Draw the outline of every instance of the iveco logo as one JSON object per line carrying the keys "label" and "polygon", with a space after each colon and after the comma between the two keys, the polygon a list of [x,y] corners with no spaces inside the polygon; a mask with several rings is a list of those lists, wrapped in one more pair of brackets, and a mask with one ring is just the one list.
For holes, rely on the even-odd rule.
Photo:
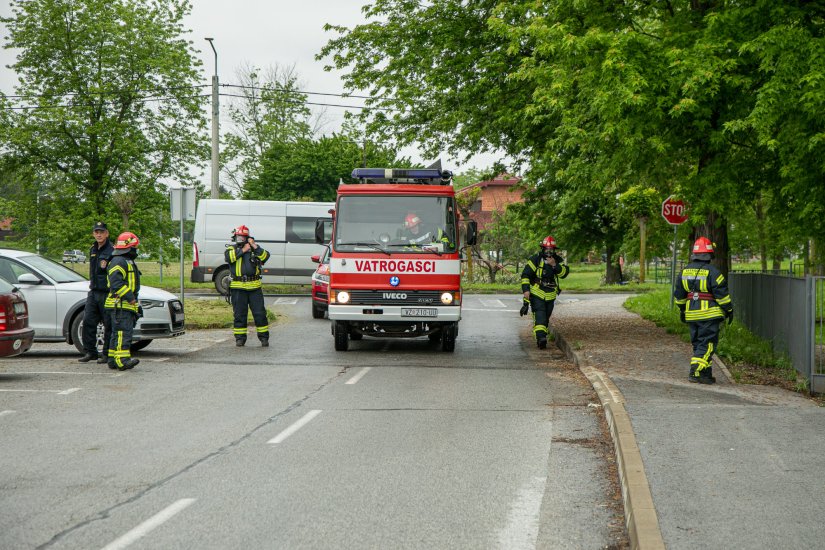
{"label": "iveco logo", "polygon": [[407,294],[405,293],[389,292],[384,292],[383,294],[383,298],[386,299],[403,300],[407,299]]}

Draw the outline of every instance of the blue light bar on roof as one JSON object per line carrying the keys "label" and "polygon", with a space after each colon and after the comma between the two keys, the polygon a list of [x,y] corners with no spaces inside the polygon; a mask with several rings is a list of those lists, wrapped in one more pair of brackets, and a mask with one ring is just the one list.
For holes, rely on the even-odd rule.
{"label": "blue light bar on roof", "polygon": [[443,171],[436,169],[411,169],[357,168],[352,171],[352,177],[356,179],[411,179],[422,180],[427,179],[436,180],[447,180],[453,175],[448,171]]}

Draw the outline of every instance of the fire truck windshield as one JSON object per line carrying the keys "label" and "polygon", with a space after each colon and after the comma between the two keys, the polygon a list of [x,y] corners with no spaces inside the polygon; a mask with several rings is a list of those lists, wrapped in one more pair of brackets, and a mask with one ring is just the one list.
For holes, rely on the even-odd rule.
{"label": "fire truck windshield", "polygon": [[404,252],[429,251],[440,253],[455,252],[457,246],[455,206],[453,197],[440,196],[369,195],[346,195],[339,198],[336,214],[334,245],[335,251],[348,252],[373,250],[376,245],[381,249],[398,253]]}

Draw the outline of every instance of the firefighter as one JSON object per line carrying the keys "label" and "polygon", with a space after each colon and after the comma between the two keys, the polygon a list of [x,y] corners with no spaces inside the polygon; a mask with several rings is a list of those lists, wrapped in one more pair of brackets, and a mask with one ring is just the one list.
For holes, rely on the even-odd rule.
{"label": "firefighter", "polygon": [[[107,363],[107,350],[111,337],[111,323],[105,309],[105,302],[108,291],[108,265],[112,258],[114,250],[106,224],[99,220],[93,227],[92,237],[96,240],[89,251],[89,288],[84,309],[82,343],[84,354],[78,361],[83,363],[94,360],[101,364]],[[104,325],[103,353],[99,356],[97,346],[97,329],[100,322]]]}
{"label": "firefighter", "polygon": [[542,240],[540,252],[528,260],[521,274],[521,282],[524,303],[520,312],[522,316],[527,314],[528,308],[532,308],[534,321],[534,332],[538,348],[545,349],[547,345],[548,322],[553,310],[555,300],[560,292],[559,279],[567,277],[569,270],[562,257],[555,252],[557,248],[555,240],[551,235]]}
{"label": "firefighter", "polygon": [[123,232],[118,236],[114,249],[113,256],[108,268],[108,278],[109,292],[105,302],[105,308],[110,319],[112,333],[108,348],[108,366],[112,369],[125,370],[134,368],[140,361],[131,357],[130,351],[133,331],[138,319],[142,314],[142,309],[139,304],[140,280],[140,273],[135,263],[139,238],[131,232]]}
{"label": "firefighter", "polygon": [[262,347],[269,347],[269,329],[262,289],[261,268],[271,255],[256,243],[247,226],[241,225],[233,230],[232,236],[233,242],[226,248],[225,258],[230,267],[231,278],[230,289],[230,297],[234,315],[233,329],[236,346],[241,347],[245,345],[247,336],[248,310],[251,310],[255,324],[257,335]]}
{"label": "firefighter", "polygon": [[410,212],[405,217],[403,224],[403,228],[400,232],[400,238],[407,241],[410,245],[417,246],[428,245],[440,241],[449,246],[449,240],[443,230],[439,228],[429,231],[424,229],[421,218],[415,212]]}
{"label": "firefighter", "polygon": [[674,291],[675,302],[679,308],[681,321],[689,324],[693,353],[690,364],[689,381],[694,383],[709,384],[716,383],[712,374],[711,359],[717,347],[721,322],[724,318],[731,324],[733,317],[733,306],[723,274],[710,262],[714,256],[714,245],[708,238],[700,237],[695,241],[689,263],[684,269]]}

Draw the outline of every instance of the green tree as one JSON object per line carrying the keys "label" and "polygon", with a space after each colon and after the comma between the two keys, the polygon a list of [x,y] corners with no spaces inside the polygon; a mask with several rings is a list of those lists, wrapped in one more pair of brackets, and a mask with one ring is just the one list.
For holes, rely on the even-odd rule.
{"label": "green tree", "polygon": [[245,183],[260,177],[262,161],[268,149],[277,143],[286,143],[310,138],[314,135],[311,112],[305,103],[306,95],[300,92],[295,67],[273,66],[263,72],[247,64],[235,71],[239,84],[230,91],[232,98],[228,110],[229,116],[233,123],[232,129],[223,136],[225,146],[222,152],[223,171],[233,191],[238,194],[243,193]]}
{"label": "green tree", "polygon": [[164,181],[194,182],[191,167],[201,163],[206,155],[203,112],[204,96],[198,69],[200,64],[181,24],[192,8],[187,0],[159,0],[149,3],[126,0],[13,0],[11,16],[0,19],[9,31],[5,47],[17,49],[17,58],[11,66],[21,81],[15,88],[16,96],[3,98],[6,114],[0,132],[0,139],[10,151],[36,168],[40,181],[55,182],[56,189],[81,215],[99,218],[111,212],[111,193],[121,190],[147,198],[161,188]]}
{"label": "green tree", "polygon": [[[243,198],[259,200],[289,200],[334,201],[339,182],[355,183],[350,174],[354,168],[361,166],[364,154],[359,141],[346,135],[335,134],[314,139],[302,138],[285,142],[278,141],[272,144],[263,157],[259,178],[248,181]],[[386,167],[411,167],[409,159],[398,157],[394,149],[374,145],[366,150],[367,163],[373,166]]]}

